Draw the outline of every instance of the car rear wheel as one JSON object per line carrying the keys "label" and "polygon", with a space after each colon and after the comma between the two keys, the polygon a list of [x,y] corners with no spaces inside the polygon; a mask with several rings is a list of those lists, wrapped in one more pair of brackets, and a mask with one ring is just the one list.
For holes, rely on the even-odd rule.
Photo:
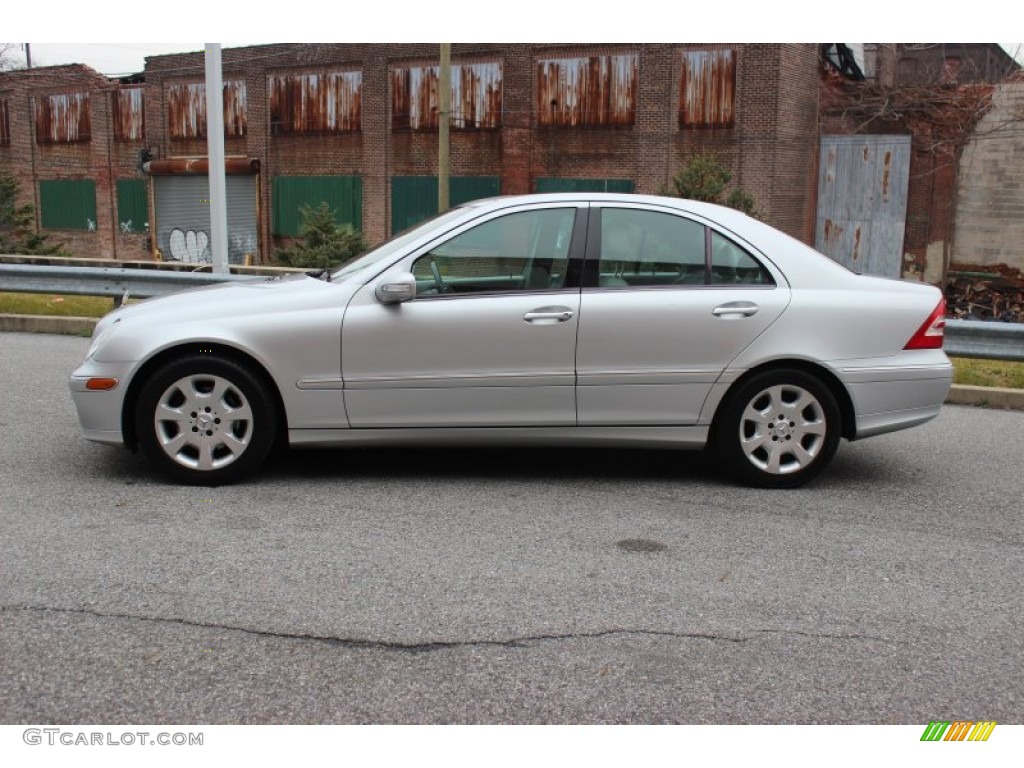
{"label": "car rear wheel", "polygon": [[210,355],[198,355],[169,363],[161,368],[144,385],[139,396],[136,425],[140,448],[157,468],[172,479],[188,484],[215,485],[234,481],[252,472],[264,461],[274,444],[277,428],[272,399],[263,383],[247,369],[234,361]]}
{"label": "car rear wheel", "polygon": [[742,482],[760,487],[787,488],[799,486],[817,476],[830,462],[838,446],[841,430],[841,416],[836,400],[829,388],[811,374],[794,369],[780,369],[759,374],[742,384],[727,400],[715,427],[714,446],[728,473]]}

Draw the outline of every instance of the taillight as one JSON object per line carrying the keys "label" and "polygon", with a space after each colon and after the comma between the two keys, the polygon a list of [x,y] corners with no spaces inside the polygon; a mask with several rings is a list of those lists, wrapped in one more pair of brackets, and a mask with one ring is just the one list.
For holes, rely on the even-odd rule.
{"label": "taillight", "polygon": [[904,349],[908,350],[921,349],[941,349],[943,345],[945,324],[945,299],[943,298],[925,321],[906,344]]}

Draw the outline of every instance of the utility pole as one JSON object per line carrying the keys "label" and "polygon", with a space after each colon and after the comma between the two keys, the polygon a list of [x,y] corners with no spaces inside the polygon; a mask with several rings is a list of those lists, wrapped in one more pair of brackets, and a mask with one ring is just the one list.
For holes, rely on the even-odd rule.
{"label": "utility pole", "polygon": [[210,244],[212,259],[212,272],[226,275],[229,271],[228,262],[224,129],[224,114],[221,51],[221,45],[217,43],[205,43],[205,65],[206,87],[209,198],[211,227]]}
{"label": "utility pole", "polygon": [[445,212],[449,207],[450,147],[451,91],[451,43],[441,43],[440,48],[439,101],[439,148],[438,171],[438,212]]}

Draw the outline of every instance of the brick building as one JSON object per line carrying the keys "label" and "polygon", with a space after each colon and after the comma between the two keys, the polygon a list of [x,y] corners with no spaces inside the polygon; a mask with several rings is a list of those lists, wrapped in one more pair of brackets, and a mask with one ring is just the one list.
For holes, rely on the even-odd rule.
{"label": "brick building", "polygon": [[[655,193],[698,149],[712,149],[733,173],[733,183],[751,193],[770,223],[805,241],[813,241],[820,67],[818,46],[803,44],[670,44],[562,45],[454,44],[453,48],[452,203],[497,194],[586,189]],[[325,200],[373,243],[434,212],[436,205],[438,47],[431,44],[284,44],[224,50],[223,69],[231,260],[270,260],[274,245],[297,233],[299,205]],[[188,261],[208,259],[202,216],[208,217],[205,166],[193,160],[206,154],[206,116],[203,53],[151,57],[135,82],[112,82],[79,64],[0,74],[0,108],[7,133],[0,133],[0,169],[12,170],[36,203],[39,226],[81,256],[133,259],[159,255]]]}
{"label": "brick building", "polygon": [[[0,73],[0,169],[11,173],[18,180],[24,197],[35,206],[38,228],[53,235],[51,242],[64,242],[72,253],[90,257],[137,258],[146,254],[145,185],[136,172],[138,150],[142,147],[143,125],[118,125],[118,105],[135,92],[83,65],[69,65]],[[122,229],[118,226],[117,207],[129,211],[129,200],[134,200],[134,219]]]}

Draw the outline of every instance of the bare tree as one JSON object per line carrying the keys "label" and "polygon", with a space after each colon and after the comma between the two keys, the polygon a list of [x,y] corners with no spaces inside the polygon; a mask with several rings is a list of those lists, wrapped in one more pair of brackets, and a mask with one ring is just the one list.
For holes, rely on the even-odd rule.
{"label": "bare tree", "polygon": [[19,54],[20,43],[0,43],[0,71],[5,71],[24,68],[24,64],[22,58]]}

